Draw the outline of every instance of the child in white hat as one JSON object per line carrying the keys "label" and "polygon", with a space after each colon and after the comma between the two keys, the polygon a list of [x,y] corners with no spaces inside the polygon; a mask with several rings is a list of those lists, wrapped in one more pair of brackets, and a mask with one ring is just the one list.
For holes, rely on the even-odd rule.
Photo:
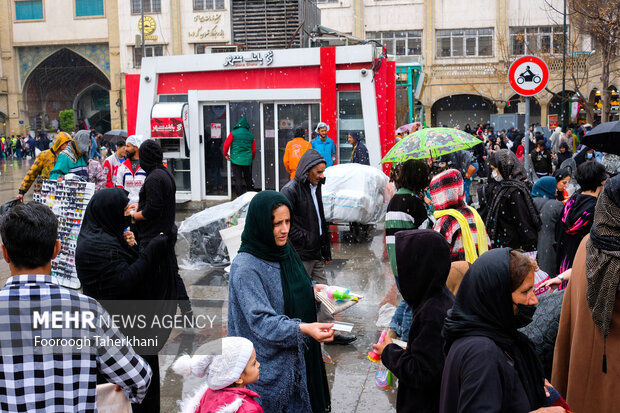
{"label": "child in white hat", "polygon": [[[210,343],[198,349],[198,354],[193,356],[185,355],[176,360],[172,367],[176,373],[185,376],[193,375],[205,379],[205,385],[192,397],[181,402],[181,413],[210,413],[214,412],[223,413],[263,413],[262,407],[255,399],[260,396],[245,386],[255,382],[259,379],[259,368],[260,364],[256,359],[256,353],[252,344],[248,339],[240,337],[226,337]],[[221,353],[212,351],[221,346]]]}

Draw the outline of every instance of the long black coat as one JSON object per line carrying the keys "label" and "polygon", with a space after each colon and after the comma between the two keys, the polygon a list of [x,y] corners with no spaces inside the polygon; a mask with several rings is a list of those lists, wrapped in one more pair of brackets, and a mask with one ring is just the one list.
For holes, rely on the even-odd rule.
{"label": "long black coat", "polygon": [[438,232],[430,230],[402,230],[395,234],[396,259],[398,268],[400,288],[403,297],[413,309],[412,325],[409,333],[407,349],[402,349],[394,343],[386,346],[381,356],[382,362],[399,380],[399,387],[397,397],[397,413],[407,412],[436,413],[439,407],[441,378],[445,359],[444,348],[444,341],[441,334],[447,312],[453,306],[454,296],[445,285],[450,268],[450,248],[448,243]]}

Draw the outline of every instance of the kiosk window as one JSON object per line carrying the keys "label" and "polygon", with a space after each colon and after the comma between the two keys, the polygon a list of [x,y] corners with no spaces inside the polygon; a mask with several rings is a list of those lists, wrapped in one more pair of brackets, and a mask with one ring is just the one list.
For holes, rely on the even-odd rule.
{"label": "kiosk window", "polygon": [[339,92],[339,163],[350,163],[353,147],[348,141],[347,137],[349,133],[355,131],[360,133],[361,140],[365,143],[363,117],[361,99],[361,93],[358,91]]}

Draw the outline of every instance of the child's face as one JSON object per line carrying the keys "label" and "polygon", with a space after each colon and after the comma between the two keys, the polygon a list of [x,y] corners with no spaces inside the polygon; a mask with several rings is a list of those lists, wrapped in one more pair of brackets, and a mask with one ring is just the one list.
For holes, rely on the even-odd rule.
{"label": "child's face", "polygon": [[247,385],[255,382],[259,380],[259,370],[260,364],[256,358],[256,353],[254,349],[252,354],[243,372],[240,377],[243,385]]}

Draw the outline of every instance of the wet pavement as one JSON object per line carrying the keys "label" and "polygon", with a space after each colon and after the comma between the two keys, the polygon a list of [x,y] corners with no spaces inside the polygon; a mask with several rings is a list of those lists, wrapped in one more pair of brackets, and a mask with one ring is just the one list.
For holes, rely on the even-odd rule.
{"label": "wet pavement", "polygon": [[[387,302],[394,304],[397,299],[393,277],[387,260],[384,256],[385,248],[382,228],[376,227],[367,243],[353,244],[344,237],[345,228],[340,227],[332,248],[333,261],[326,269],[329,284],[346,287],[363,296],[359,303],[336,316],[337,320],[349,322],[355,325],[352,333],[357,336],[357,340],[348,346],[328,345],[324,346],[334,363],[326,365],[332,400],[332,412],[386,412],[395,411],[396,393],[394,389],[386,391],[375,386],[375,373],[379,364],[370,362],[367,357],[373,343],[377,341],[381,328],[376,326],[379,308]],[[182,270],[181,274],[186,284],[195,314],[209,313],[216,309],[227,308],[227,279],[222,267],[210,267],[199,270]],[[195,378],[183,379],[171,371],[170,367],[177,354],[183,352],[182,337],[179,331],[174,331],[169,341],[172,354],[160,356],[161,388],[161,412],[177,412],[177,401],[196,390],[202,380]],[[0,161],[0,204],[15,198],[22,179],[31,164],[31,160]],[[0,259],[0,285],[4,285],[4,281],[9,274],[8,265]],[[176,219],[183,219],[189,213],[179,212]],[[26,197],[26,201],[33,199],[31,192]],[[224,319],[227,311],[222,311]]]}

